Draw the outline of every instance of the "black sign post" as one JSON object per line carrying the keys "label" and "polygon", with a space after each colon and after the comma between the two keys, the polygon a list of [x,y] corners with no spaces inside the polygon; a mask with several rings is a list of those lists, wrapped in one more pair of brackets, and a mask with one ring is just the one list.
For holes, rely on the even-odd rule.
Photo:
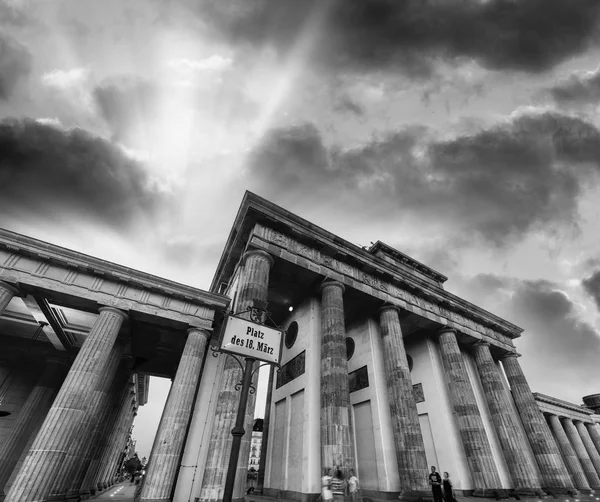
{"label": "black sign post", "polygon": [[[249,393],[254,393],[255,389],[252,384],[252,379],[255,373],[260,367],[268,365],[274,365],[279,367],[279,362],[281,359],[281,344],[280,342],[276,362],[263,360],[260,355],[255,357],[246,354],[244,358],[245,364],[242,364],[241,360],[230,349],[226,350],[219,348],[212,347],[213,357],[218,357],[219,353],[224,353],[229,356],[234,358],[241,368],[242,372],[242,381],[235,386],[236,390],[241,390],[240,400],[239,402],[235,425],[231,432],[233,437],[231,451],[223,496],[223,502],[232,502],[232,499],[239,456],[242,438],[245,434],[244,423],[248,397]],[[270,317],[266,309],[266,302],[254,300],[254,306],[239,314],[249,313],[250,321],[260,325],[264,325],[264,317]],[[253,370],[253,365],[258,360],[265,361],[257,367]]]}

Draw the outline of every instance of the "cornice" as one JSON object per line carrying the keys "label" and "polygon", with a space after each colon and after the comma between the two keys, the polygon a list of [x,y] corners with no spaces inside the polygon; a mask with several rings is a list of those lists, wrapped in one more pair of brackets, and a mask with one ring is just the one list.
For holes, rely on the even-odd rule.
{"label": "cornice", "polygon": [[565,401],[559,399],[554,397],[539,393],[533,393],[535,400],[539,402],[548,404],[580,413],[587,415],[592,415],[593,411],[585,407],[581,406]]}
{"label": "cornice", "polygon": [[0,228],[0,247],[5,248],[12,252],[16,252],[45,260],[71,268],[77,269],[123,282],[146,289],[158,291],[173,296],[202,303],[206,306],[217,308],[225,308],[229,302],[229,298],[221,295],[195,288],[94,257],[10,231]]}
{"label": "cornice", "polygon": [[260,223],[281,232],[283,227],[294,238],[311,244],[315,247],[338,257],[360,264],[360,268],[380,276],[384,280],[395,282],[429,297],[441,306],[466,312],[475,320],[500,331],[511,338],[519,338],[523,329],[461,298],[426,280],[392,265],[368,251],[341,238],[280,207],[257,195],[247,191],[244,196],[225,246],[211,285],[211,291],[215,291],[221,282],[227,282],[229,278],[226,269],[231,268],[230,273],[244,250],[249,236],[255,224]]}

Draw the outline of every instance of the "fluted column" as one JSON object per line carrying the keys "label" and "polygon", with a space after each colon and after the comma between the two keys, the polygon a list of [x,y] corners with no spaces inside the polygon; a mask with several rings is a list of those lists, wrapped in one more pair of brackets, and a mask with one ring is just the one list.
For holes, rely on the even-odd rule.
{"label": "fluted column", "polygon": [[486,434],[473,389],[468,374],[465,362],[456,338],[455,330],[448,328],[442,328],[439,335],[439,344],[454,413],[475,487],[474,496],[490,496],[495,491],[501,491],[501,484],[497,468],[493,458],[490,444]]}
{"label": "fluted column", "polygon": [[[119,416],[122,396],[129,378],[129,361],[122,360],[116,375],[107,394],[107,403],[105,408],[102,412],[96,425],[94,436],[94,441],[90,453],[90,461],[83,480],[80,486],[81,499],[86,499],[97,492],[97,482],[96,477],[98,473],[100,460],[108,447],[108,439],[115,424]],[[129,396],[129,391],[127,388],[127,396]]]}
{"label": "fluted column", "polygon": [[348,368],[346,346],[346,337],[343,299],[344,285],[336,281],[326,281],[321,286],[321,332],[322,336],[321,347],[321,450],[321,467],[341,468],[346,473],[348,469],[355,468],[353,439],[350,428],[350,402],[348,376]]}
{"label": "fluted column", "polygon": [[[241,369],[232,357],[226,357],[212,430],[200,497],[204,501],[222,500],[231,449],[232,439],[231,431],[234,427],[240,395],[235,387],[241,380]],[[268,300],[269,273],[274,261],[269,254],[261,250],[250,250],[245,253],[243,259],[244,266],[237,292],[237,305],[234,305],[236,312],[241,312],[252,306],[255,299],[264,302]],[[251,438],[251,434],[247,433],[242,438],[237,471],[233,494],[233,499],[244,498]],[[256,394],[249,394],[244,427],[245,431],[251,431],[254,418]],[[253,385],[257,386],[258,370],[253,379]]]}
{"label": "fluted column", "polygon": [[573,480],[575,487],[582,492],[587,494],[592,493],[591,488],[580,463],[574,450],[559,419],[556,415],[548,415],[548,421],[557,443],[562,453],[567,468]]}
{"label": "fluted column", "polygon": [[91,402],[91,389],[95,388],[102,377],[102,371],[105,367],[121,326],[126,317],[124,313],[111,307],[103,307],[91,330],[83,344],[11,488],[6,497],[10,502],[34,502],[43,500],[55,479],[64,460],[72,440],[76,438],[86,412]]}
{"label": "fluted column", "polygon": [[48,358],[44,370],[20,411],[8,436],[0,448],[0,490],[6,485],[28,441],[30,436],[43,421],[51,406],[55,395],[64,379],[69,367],[69,361],[62,359]]}
{"label": "fluted column", "polygon": [[477,342],[474,347],[474,357],[489,409],[515,489],[519,494],[528,495],[541,494],[541,484],[534,467],[524,450],[525,440],[517,422],[518,418],[513,413],[513,409],[510,404],[509,397],[503,382],[502,376],[491,354],[489,342]]}
{"label": "fluted column", "polygon": [[596,449],[600,454],[600,432],[599,432],[597,424],[591,423],[586,423],[585,426],[595,447],[596,447]]}
{"label": "fluted column", "polygon": [[594,444],[586,426],[583,422],[579,421],[575,421],[574,423],[577,430],[597,475],[600,475],[600,454],[596,448]]}
{"label": "fluted column", "polygon": [[19,296],[20,292],[17,288],[5,282],[0,281],[0,316],[4,312],[6,308],[14,296]]}
{"label": "fluted column", "polygon": [[97,424],[104,411],[104,408],[108,405],[109,397],[108,393],[116,376],[119,365],[125,349],[125,344],[117,342],[112,348],[110,358],[102,373],[103,377],[92,394],[90,407],[84,418],[79,434],[69,450],[51,493],[57,495],[56,500],[79,500],[80,496],[79,490],[90,463],[91,450],[95,441],[94,433]]}
{"label": "fluted column", "polygon": [[600,488],[600,479],[597,473],[581,438],[572,420],[568,418],[561,418],[561,422],[568,438],[575,452],[591,488],[595,490]]}
{"label": "fluted column", "polygon": [[417,406],[413,398],[412,383],[398,311],[396,306],[384,306],[380,311],[380,325],[383,344],[384,361],[389,405],[391,414],[395,448],[398,466],[402,499],[415,492],[430,492],[425,473],[428,471],[425,449],[418,416]]}
{"label": "fluted column", "polygon": [[522,424],[531,447],[542,477],[542,488],[545,492],[556,493],[565,493],[575,489],[572,480],[548,425],[538,405],[520,366],[516,353],[506,355],[501,359]]}
{"label": "fluted column", "polygon": [[188,332],[187,340],[165,407],[155,438],[148,469],[141,491],[141,500],[146,502],[167,501],[171,500],[177,469],[179,463],[192,410],[193,402],[202,371],[204,357],[210,335],[207,331],[195,328],[191,328]]}

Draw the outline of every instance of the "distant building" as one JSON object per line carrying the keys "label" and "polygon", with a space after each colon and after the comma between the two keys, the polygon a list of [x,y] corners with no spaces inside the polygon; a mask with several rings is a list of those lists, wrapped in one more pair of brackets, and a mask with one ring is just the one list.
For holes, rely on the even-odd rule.
{"label": "distant building", "polygon": [[263,419],[255,419],[255,420],[252,432],[251,444],[249,458],[249,465],[248,470],[252,472],[259,470],[260,458],[261,447],[262,443],[263,429]]}

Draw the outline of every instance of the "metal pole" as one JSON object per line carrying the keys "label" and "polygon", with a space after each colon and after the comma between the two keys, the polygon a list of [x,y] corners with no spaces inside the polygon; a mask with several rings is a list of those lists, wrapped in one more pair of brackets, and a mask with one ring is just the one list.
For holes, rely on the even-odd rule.
{"label": "metal pole", "polygon": [[233,439],[226,480],[223,497],[223,502],[232,502],[232,498],[242,438],[245,432],[244,427],[244,422],[247,404],[248,395],[252,377],[252,367],[255,361],[255,358],[245,358],[245,368],[243,372],[243,381],[235,426],[232,430]]}

